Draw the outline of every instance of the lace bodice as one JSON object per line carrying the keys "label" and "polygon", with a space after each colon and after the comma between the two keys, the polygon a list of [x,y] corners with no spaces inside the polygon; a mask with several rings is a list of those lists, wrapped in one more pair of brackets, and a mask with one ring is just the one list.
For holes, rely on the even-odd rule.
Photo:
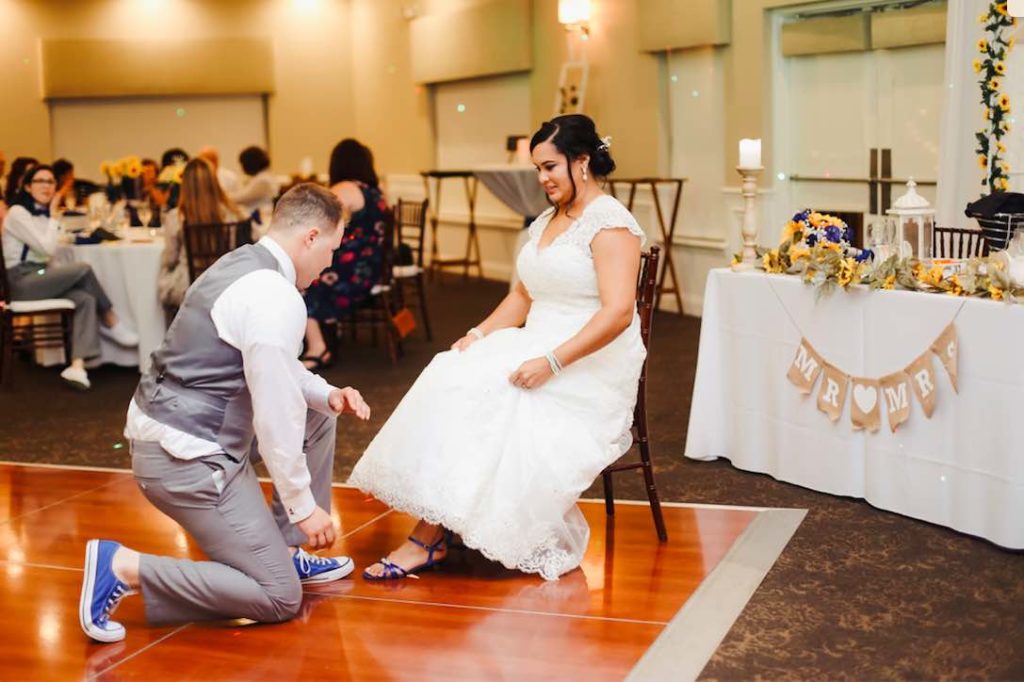
{"label": "lace bodice", "polygon": [[591,201],[576,220],[566,231],[560,234],[547,247],[539,248],[539,242],[554,213],[553,207],[541,214],[529,227],[530,241],[522,248],[517,261],[517,270],[534,303],[558,303],[578,306],[584,310],[592,310],[599,306],[597,279],[590,244],[597,233],[603,229],[624,228],[641,239],[641,247],[646,237],[636,220],[620,202],[611,196],[604,195]]}

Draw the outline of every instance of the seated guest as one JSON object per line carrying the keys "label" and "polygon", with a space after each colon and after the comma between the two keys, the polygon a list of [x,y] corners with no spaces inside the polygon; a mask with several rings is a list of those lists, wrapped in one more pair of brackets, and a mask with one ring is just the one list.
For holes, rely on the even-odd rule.
{"label": "seated guest", "polygon": [[204,159],[212,166],[216,173],[217,179],[225,193],[230,195],[236,192],[240,189],[241,184],[237,174],[232,170],[222,166],[219,162],[219,151],[214,147],[209,145],[204,147],[198,152],[197,157]]}
{"label": "seated guest", "polygon": [[158,180],[160,169],[156,161],[147,157],[141,161],[142,172],[141,176],[142,180],[142,195],[144,199],[148,199],[153,207],[155,212],[157,213],[166,206],[168,195],[159,187]]}
{"label": "seated guest", "polygon": [[185,167],[178,206],[167,213],[164,222],[165,241],[158,284],[159,299],[166,308],[172,311],[178,308],[190,283],[182,229],[185,224],[196,225],[237,221],[244,217],[226,196],[215,178],[213,168],[200,157],[188,162]]}
{"label": "seated guest", "polygon": [[5,176],[6,164],[6,159],[2,150],[0,150],[0,224],[1,226],[6,213],[7,206],[6,203],[6,196],[4,193],[3,180]]}
{"label": "seated guest", "polygon": [[22,186],[21,181],[24,176],[29,169],[39,163],[37,159],[30,157],[16,157],[11,165],[10,171],[7,176],[4,188],[3,195],[8,206],[12,206],[16,203],[19,192]]}
{"label": "seated guest", "polygon": [[73,210],[84,203],[85,197],[97,188],[94,183],[78,179],[75,174],[74,166],[69,160],[61,158],[55,161],[52,166],[56,179],[58,193],[63,193],[63,201],[60,208]]}
{"label": "seated guest", "polygon": [[[239,162],[243,171],[247,177],[241,189],[228,195],[232,201],[257,223],[261,226],[264,224],[263,215],[268,216],[272,213],[274,201],[280,188],[278,183],[269,170],[270,160],[266,152],[257,146],[249,146],[239,154]],[[261,233],[266,230],[262,226],[257,232]]]}
{"label": "seated guest", "polygon": [[148,203],[150,211],[150,217],[147,224],[143,226],[143,221],[139,216],[139,212],[134,206],[128,205],[131,226],[142,227],[159,227],[161,223],[161,210],[166,204],[168,197],[168,193],[160,189],[158,182],[159,170],[156,160],[146,158],[141,161],[141,174],[140,201]]}
{"label": "seated guest", "polygon": [[330,363],[331,359],[319,322],[333,322],[353,311],[370,296],[371,289],[380,281],[384,228],[390,208],[379,186],[371,151],[355,139],[345,139],[336,145],[331,155],[329,169],[330,189],[340,200],[350,219],[345,229],[341,245],[334,253],[332,264],[306,291],[305,297],[308,314],[304,363],[309,369],[318,369]]}
{"label": "seated guest", "polygon": [[91,386],[83,361],[100,355],[99,334],[104,335],[120,345],[130,347],[138,344],[138,337],[118,319],[109,300],[88,264],[78,262],[50,268],[49,263],[58,246],[59,225],[50,213],[64,197],[57,190],[56,178],[50,165],[36,165],[26,173],[15,205],[11,207],[4,222],[2,233],[3,253],[13,300],[35,300],[57,298],[71,299],[76,304],[73,324],[72,355],[69,366],[61,372],[61,378],[71,386],[84,390]]}

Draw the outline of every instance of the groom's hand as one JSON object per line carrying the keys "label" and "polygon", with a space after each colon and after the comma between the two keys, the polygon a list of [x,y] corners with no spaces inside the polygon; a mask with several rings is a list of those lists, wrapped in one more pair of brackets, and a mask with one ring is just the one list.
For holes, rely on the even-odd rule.
{"label": "groom's hand", "polygon": [[315,549],[327,548],[334,543],[336,535],[332,519],[326,511],[317,506],[310,516],[295,525],[307,536],[309,545]]}
{"label": "groom's hand", "polygon": [[332,390],[328,398],[328,404],[331,409],[338,414],[352,414],[362,420],[369,420],[371,412],[370,408],[356,389],[349,387]]}

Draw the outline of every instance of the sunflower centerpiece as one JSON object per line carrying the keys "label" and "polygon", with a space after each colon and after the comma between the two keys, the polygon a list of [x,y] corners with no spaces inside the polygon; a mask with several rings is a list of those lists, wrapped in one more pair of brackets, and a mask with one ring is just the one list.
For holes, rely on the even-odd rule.
{"label": "sunflower centerpiece", "polygon": [[809,282],[827,289],[837,285],[843,288],[862,282],[867,263],[874,256],[870,250],[861,250],[852,246],[850,230],[843,220],[837,217],[807,209],[794,215],[782,230],[779,247],[770,249],[758,248],[759,267],[767,272],[799,275]]}

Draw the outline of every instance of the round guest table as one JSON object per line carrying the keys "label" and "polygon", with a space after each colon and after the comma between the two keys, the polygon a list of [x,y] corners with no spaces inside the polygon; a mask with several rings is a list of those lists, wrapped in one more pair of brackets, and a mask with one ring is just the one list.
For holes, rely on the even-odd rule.
{"label": "round guest table", "polygon": [[[163,242],[162,238],[149,236],[148,230],[132,230],[120,241],[95,244],[77,244],[63,247],[54,259],[54,264],[71,260],[89,264],[112,303],[115,311],[128,326],[137,332],[140,340],[137,348],[125,348],[101,336],[101,356],[87,364],[93,366],[107,363],[129,367],[138,366],[141,372],[148,368],[151,354],[161,343],[165,332],[164,312],[158,298],[157,286]],[[57,348],[39,353],[38,360],[46,365],[63,363],[63,352]]]}

